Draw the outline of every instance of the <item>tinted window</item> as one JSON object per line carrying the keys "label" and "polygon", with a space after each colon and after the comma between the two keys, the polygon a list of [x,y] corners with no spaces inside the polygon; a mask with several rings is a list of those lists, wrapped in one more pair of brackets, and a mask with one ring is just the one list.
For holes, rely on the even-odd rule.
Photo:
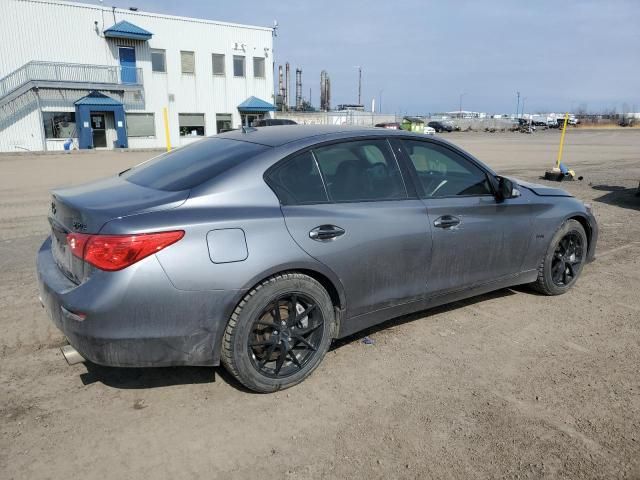
{"label": "tinted window", "polygon": [[286,205],[295,204],[302,204],[323,203],[328,201],[326,195],[320,174],[318,170],[312,154],[308,151],[293,158],[285,163],[270,174],[267,180],[279,198],[282,204]]}
{"label": "tinted window", "polygon": [[152,72],[166,72],[166,63],[165,50],[155,49],[151,49],[151,54]]}
{"label": "tinted window", "polygon": [[390,149],[386,140],[366,140],[347,142],[313,149],[326,184],[330,199],[336,202],[371,200],[379,200],[402,199],[407,197],[403,181],[396,161]]}
{"label": "tinted window", "polygon": [[244,77],[245,75],[245,57],[243,56],[233,56],[233,62],[234,76],[237,77]]}
{"label": "tinted window", "polygon": [[225,54],[212,54],[212,69],[213,75],[225,75]]}
{"label": "tinted window", "polygon": [[492,193],[485,173],[471,162],[455,152],[445,147],[425,142],[409,140],[402,140],[405,148],[416,170],[424,191],[424,197],[438,197],[463,195],[483,195]]}
{"label": "tinted window", "polygon": [[190,189],[206,181],[268,149],[266,146],[226,139],[207,138],[184,147],[172,151],[150,160],[135,167],[123,174],[123,178],[133,183],[155,189],[174,191]]}

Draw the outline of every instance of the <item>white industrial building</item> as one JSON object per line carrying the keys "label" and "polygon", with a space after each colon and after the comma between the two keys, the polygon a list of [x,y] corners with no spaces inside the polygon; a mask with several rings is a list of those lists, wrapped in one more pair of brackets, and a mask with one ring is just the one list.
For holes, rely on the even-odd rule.
{"label": "white industrial building", "polygon": [[74,148],[156,148],[166,146],[164,112],[166,107],[169,139],[172,146],[181,146],[205,135],[211,135],[252,121],[273,111],[273,29],[54,0],[2,0],[0,19],[0,151],[17,151],[62,150],[65,144]]}

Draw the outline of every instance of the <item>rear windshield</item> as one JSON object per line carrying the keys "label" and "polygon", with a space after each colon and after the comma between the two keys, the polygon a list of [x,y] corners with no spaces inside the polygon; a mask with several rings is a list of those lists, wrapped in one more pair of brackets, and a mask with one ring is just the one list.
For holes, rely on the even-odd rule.
{"label": "rear windshield", "polygon": [[175,191],[191,189],[270,148],[262,145],[228,139],[208,138],[164,154],[141,164],[122,174],[123,178],[133,183],[150,188],[162,190]]}

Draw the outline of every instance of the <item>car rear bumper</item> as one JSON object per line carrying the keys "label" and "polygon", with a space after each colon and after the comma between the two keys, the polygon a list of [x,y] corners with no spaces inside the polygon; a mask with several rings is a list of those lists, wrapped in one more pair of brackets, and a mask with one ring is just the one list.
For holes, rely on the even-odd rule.
{"label": "car rear bumper", "polygon": [[95,272],[89,280],[78,286],[65,277],[55,263],[51,250],[51,239],[46,240],[37,254],[37,270],[41,302],[54,323],[65,335],[73,347],[86,359],[97,364],[122,367],[134,367],[186,365],[217,365],[219,357],[219,338],[241,292],[235,290],[189,291],[178,290],[172,285],[155,257],[149,257],[120,272]]}

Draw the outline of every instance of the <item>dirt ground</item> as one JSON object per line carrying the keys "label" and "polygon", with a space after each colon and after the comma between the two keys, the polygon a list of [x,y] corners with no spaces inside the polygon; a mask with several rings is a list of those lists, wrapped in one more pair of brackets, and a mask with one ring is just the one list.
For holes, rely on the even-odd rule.
{"label": "dirt ground", "polygon": [[[34,270],[35,253],[47,234],[48,188],[77,183],[114,173],[156,154],[151,152],[0,156],[0,477],[4,479],[77,478],[161,479],[168,478],[380,478],[640,478],[640,199],[632,196],[640,178],[640,130],[572,130],[567,133],[566,161],[585,180],[561,185],[593,206],[601,229],[596,262],[587,266],[575,289],[561,297],[542,297],[525,288],[507,289],[393,321],[365,333],[375,340],[374,346],[362,343],[363,334],[338,342],[312,377],[293,389],[270,395],[256,395],[240,389],[222,369],[200,368],[143,369],[111,369],[88,364],[68,367],[58,349],[65,342],[39,305]],[[557,130],[530,134],[459,133],[444,135],[501,172],[534,182],[554,162],[559,137]]]}

